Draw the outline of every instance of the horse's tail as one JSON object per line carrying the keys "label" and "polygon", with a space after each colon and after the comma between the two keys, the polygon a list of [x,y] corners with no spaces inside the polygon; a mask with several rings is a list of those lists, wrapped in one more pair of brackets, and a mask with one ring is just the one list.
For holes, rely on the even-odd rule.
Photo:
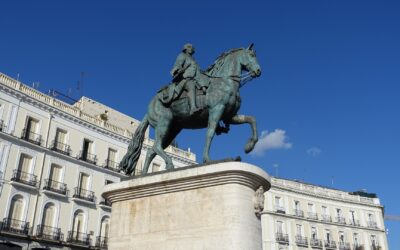
{"label": "horse's tail", "polygon": [[120,163],[119,166],[126,174],[131,175],[135,170],[138,160],[140,156],[146,130],[149,124],[148,117],[146,114],[145,116],[140,124],[136,130],[129,145],[128,150],[124,157]]}

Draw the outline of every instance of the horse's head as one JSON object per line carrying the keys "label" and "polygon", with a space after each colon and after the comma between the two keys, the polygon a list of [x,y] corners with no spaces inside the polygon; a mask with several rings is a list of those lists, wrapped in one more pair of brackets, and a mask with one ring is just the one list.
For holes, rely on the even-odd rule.
{"label": "horse's head", "polygon": [[256,54],[254,48],[254,44],[251,44],[248,48],[241,50],[240,63],[242,67],[241,69],[250,73],[252,77],[257,77],[261,75],[261,69],[256,57]]}

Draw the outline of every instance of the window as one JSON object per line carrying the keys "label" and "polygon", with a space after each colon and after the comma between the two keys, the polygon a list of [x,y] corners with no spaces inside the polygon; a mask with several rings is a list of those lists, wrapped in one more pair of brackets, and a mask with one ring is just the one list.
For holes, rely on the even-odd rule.
{"label": "window", "polygon": [[283,232],[283,222],[281,221],[277,221],[276,226],[277,233],[278,233],[282,234]]}
{"label": "window", "polygon": [[28,117],[26,125],[26,131],[29,133],[37,133],[39,126],[39,121],[31,117]]}
{"label": "window", "polygon": [[371,245],[375,247],[376,245],[377,247],[378,243],[375,235],[371,235]]}
{"label": "window", "polygon": [[58,165],[54,164],[51,165],[51,166],[49,178],[51,181],[60,182],[61,180],[62,174],[61,176],[62,168],[62,167]]}
{"label": "window", "polygon": [[357,224],[356,221],[355,211],[351,211],[350,209],[349,213],[350,219],[352,225],[356,225]]}
{"label": "window", "polygon": [[45,207],[43,213],[42,224],[44,227],[44,229],[45,231],[47,226],[47,230],[50,230],[49,233],[50,236],[52,232],[48,227],[54,227],[55,219],[55,208],[54,204],[50,203],[47,203]]}
{"label": "window", "polygon": [[326,240],[329,244],[331,241],[331,237],[330,230],[326,230]]}
{"label": "window", "polygon": [[357,233],[354,233],[353,236],[353,241],[355,246],[359,246],[359,237]]}
{"label": "window", "polygon": [[296,234],[297,236],[301,236],[302,234],[302,225],[298,224],[296,226]]}
{"label": "window", "polygon": [[21,154],[18,167],[18,171],[21,172],[28,174],[31,172],[32,158],[33,157],[23,154]]}
{"label": "window", "polygon": [[275,198],[275,205],[279,207],[281,206],[281,198],[277,196]]}
{"label": "window", "polygon": [[327,208],[326,206],[322,206],[322,214],[324,215],[328,215]]}
{"label": "window", "polygon": [[81,210],[77,210],[74,215],[73,224],[72,231],[73,229],[72,238],[79,239],[81,234],[84,232],[84,215],[82,211]]}
{"label": "window", "polygon": [[340,243],[344,243],[345,241],[345,236],[343,231],[340,231],[339,234],[339,241]]}
{"label": "window", "polygon": [[56,143],[65,144],[66,144],[66,136],[67,132],[63,130],[59,129],[57,129],[56,132]]}
{"label": "window", "polygon": [[[9,213],[8,218],[12,219],[13,220],[20,221],[24,220],[23,219],[24,201],[22,196],[18,195],[17,195],[12,198]],[[20,223],[15,223],[18,224]]]}
{"label": "window", "polygon": [[82,160],[87,160],[89,158],[90,160],[90,156],[92,152],[93,142],[87,139],[84,139],[82,151]]}
{"label": "window", "polygon": [[300,202],[298,201],[294,201],[294,206],[295,210],[300,210]]}
{"label": "window", "polygon": [[101,222],[100,235],[100,237],[107,238],[108,238],[109,232],[110,218],[108,217],[104,217]]}
{"label": "window", "polygon": [[311,238],[315,240],[317,239],[317,229],[314,227],[312,227],[311,230]]}
{"label": "window", "polygon": [[337,217],[340,218],[342,217],[342,210],[338,208],[336,209],[337,215]]}
{"label": "window", "polygon": [[88,175],[84,173],[80,173],[78,186],[80,190],[81,189],[88,190],[89,188],[89,175]]}
{"label": "window", "polygon": [[315,211],[315,209],[314,204],[309,203],[308,206],[308,210],[310,213],[314,213]]}
{"label": "window", "polygon": [[155,172],[160,171],[160,165],[156,163],[153,163],[152,166],[152,172]]}

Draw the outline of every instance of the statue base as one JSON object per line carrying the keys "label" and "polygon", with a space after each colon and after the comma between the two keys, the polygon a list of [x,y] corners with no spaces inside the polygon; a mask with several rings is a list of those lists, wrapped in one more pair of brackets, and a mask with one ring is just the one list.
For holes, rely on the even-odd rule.
{"label": "statue base", "polygon": [[270,178],[266,172],[256,166],[240,162],[225,162],[209,165],[180,168],[173,171],[161,172],[132,178],[122,182],[106,186],[103,196],[112,202],[112,211],[111,226],[109,234],[109,249],[131,249],[152,250],[156,249],[171,250],[213,250],[250,250],[262,250],[262,242],[261,222],[255,209],[255,191],[261,186],[267,191],[270,187]]}

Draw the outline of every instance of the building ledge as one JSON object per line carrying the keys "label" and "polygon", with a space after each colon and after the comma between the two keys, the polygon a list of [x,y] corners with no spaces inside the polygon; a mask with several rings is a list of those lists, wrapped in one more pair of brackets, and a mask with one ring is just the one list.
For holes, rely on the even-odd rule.
{"label": "building ledge", "polygon": [[85,204],[91,206],[95,205],[96,204],[92,201],[90,201],[83,199],[74,197],[70,199],[73,201],[79,203]]}
{"label": "building ledge", "polygon": [[28,189],[33,191],[37,191],[38,189],[38,187],[34,186],[33,186],[26,184],[16,181],[10,181],[9,183],[14,186],[16,186]]}
{"label": "building ledge", "polygon": [[67,195],[65,194],[63,194],[56,192],[44,189],[43,188],[42,192],[47,195],[54,196],[56,196],[60,198],[67,198]]}

